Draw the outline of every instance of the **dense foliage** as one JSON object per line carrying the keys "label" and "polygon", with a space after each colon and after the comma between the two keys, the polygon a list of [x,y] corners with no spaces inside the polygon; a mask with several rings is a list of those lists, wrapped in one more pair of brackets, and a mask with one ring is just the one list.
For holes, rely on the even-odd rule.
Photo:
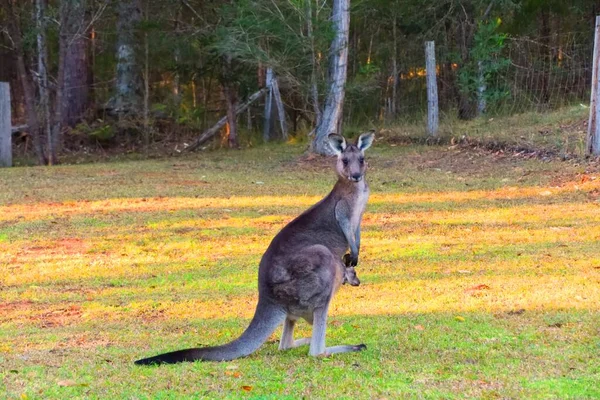
{"label": "dense foliage", "polygon": [[[15,124],[26,121],[27,95],[18,61],[21,56],[38,110],[44,90],[39,80],[40,52],[47,54],[49,103],[61,103],[62,116],[52,104],[51,117],[40,117],[40,127],[51,121],[60,132],[57,148],[65,141],[67,149],[94,142],[132,146],[195,137],[225,115],[227,106],[234,107],[265,85],[265,70],[272,67],[278,79],[292,133],[312,131],[319,105],[323,105],[329,77],[329,50],[334,33],[331,22],[332,3],[325,0],[254,0],[232,1],[180,0],[131,0],[116,2],[105,0],[40,0],[33,2],[3,0],[0,21],[2,27],[0,80],[11,82]],[[444,115],[469,119],[481,114],[512,113],[530,109],[548,109],[587,98],[591,67],[593,19],[600,6],[592,0],[551,1],[531,0],[479,0],[407,1],[357,0],[351,2],[348,72],[344,110],[344,124],[377,125],[402,120],[420,120],[426,108],[423,43],[427,40],[436,40],[440,102]],[[243,117],[239,116],[241,134],[246,144],[261,136],[264,112],[260,103],[255,103]],[[40,37],[45,40],[45,48],[40,48]]]}

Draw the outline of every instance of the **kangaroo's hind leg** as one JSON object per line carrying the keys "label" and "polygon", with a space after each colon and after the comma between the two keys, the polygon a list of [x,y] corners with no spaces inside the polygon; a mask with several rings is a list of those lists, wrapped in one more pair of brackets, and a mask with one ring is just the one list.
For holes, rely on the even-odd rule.
{"label": "kangaroo's hind leg", "polygon": [[279,350],[285,350],[309,344],[311,339],[309,338],[305,338],[294,340],[293,335],[293,331],[295,326],[296,320],[287,317],[283,327],[283,331],[281,339],[279,346]]}
{"label": "kangaroo's hind leg", "polygon": [[321,308],[315,309],[314,314],[313,331],[310,346],[309,355],[313,356],[360,351],[366,349],[366,345],[362,344],[354,345],[341,345],[329,347],[326,347],[325,343],[327,316],[329,303],[327,306]]}

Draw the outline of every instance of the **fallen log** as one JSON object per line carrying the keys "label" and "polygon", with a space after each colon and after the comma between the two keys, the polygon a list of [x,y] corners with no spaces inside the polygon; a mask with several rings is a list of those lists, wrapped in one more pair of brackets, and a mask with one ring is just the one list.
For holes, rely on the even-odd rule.
{"label": "fallen log", "polygon": [[[227,116],[223,116],[215,125],[210,128],[206,130],[200,135],[196,141],[186,148],[186,151],[194,151],[209,140],[214,137],[219,130],[227,123]],[[243,112],[254,102],[267,92],[267,88],[263,88],[253,94],[243,103],[239,105],[236,109],[236,116]]]}

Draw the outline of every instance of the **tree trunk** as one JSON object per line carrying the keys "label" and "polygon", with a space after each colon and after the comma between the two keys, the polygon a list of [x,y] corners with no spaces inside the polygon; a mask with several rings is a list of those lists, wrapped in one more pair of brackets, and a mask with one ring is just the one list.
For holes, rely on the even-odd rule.
{"label": "tree trunk", "polygon": [[135,46],[137,42],[135,32],[137,26],[141,20],[141,7],[140,0],[120,0],[118,4],[117,39],[117,49],[116,54],[117,64],[116,85],[115,108],[116,113],[120,116],[131,114],[136,114],[140,112],[142,103],[142,80],[140,71],[137,61]]}
{"label": "tree trunk", "polygon": [[90,60],[88,70],[88,99],[89,107],[94,110],[96,109],[96,79],[95,75],[96,59],[96,39],[97,33],[94,25],[91,26],[89,30],[89,35],[88,39],[90,43],[88,47],[88,59]]}
{"label": "tree trunk", "polygon": [[[64,0],[61,9],[61,18],[62,22],[61,33],[61,47],[65,47],[61,51],[64,55],[64,59],[60,61],[60,65],[63,69],[63,81],[59,88],[62,92],[61,111],[61,125],[74,127],[83,117],[89,105],[88,96],[88,46],[86,16],[86,0]],[[61,77],[59,72],[59,82]]]}
{"label": "tree trunk", "polygon": [[329,134],[335,132],[340,134],[339,125],[342,120],[344,98],[345,96],[345,85],[347,77],[348,43],[349,35],[350,13],[350,0],[334,0],[332,17],[335,34],[332,44],[330,57],[331,69],[331,74],[329,88],[325,108],[321,121],[316,130],[316,134],[312,144],[312,150],[318,154],[329,155],[333,154],[327,139]]}
{"label": "tree trunk", "polygon": [[311,48],[311,90],[312,104],[315,115],[315,126],[319,126],[322,117],[321,112],[319,98],[317,79],[317,60],[315,52],[315,45],[313,33],[311,0],[305,0],[306,2],[305,10],[306,14],[305,15],[307,22],[307,35],[309,39]]}
{"label": "tree trunk", "polygon": [[394,119],[397,117],[398,104],[397,103],[397,95],[399,80],[398,62],[397,51],[397,19],[394,14],[393,25],[393,51],[392,60],[393,64],[392,69],[393,78],[392,83],[392,91],[391,114],[391,118]]}
{"label": "tree trunk", "polygon": [[35,16],[37,33],[36,38],[37,44],[38,68],[37,73],[40,108],[42,116],[42,129],[46,136],[46,152],[48,165],[52,165],[56,163],[56,154],[54,148],[54,142],[52,138],[52,125],[50,111],[50,93],[48,81],[47,65],[48,57],[46,37],[46,19],[45,12],[46,6],[44,0],[36,0],[36,11]]}
{"label": "tree trunk", "polygon": [[[19,83],[16,58],[13,50],[8,47],[9,42],[1,41],[0,43],[0,60],[3,60],[3,68],[0,69],[0,81],[10,83],[10,92],[12,115],[12,119],[15,125],[17,121],[21,122],[24,115],[24,100],[21,86]],[[2,37],[0,36],[0,41]]]}
{"label": "tree trunk", "polygon": [[[143,104],[143,112],[144,134],[144,150],[147,156],[149,154],[150,146],[150,137],[149,114],[149,100],[150,96],[149,71],[149,41],[148,34],[149,33],[145,32],[144,37],[144,70],[143,79],[144,83]],[[148,2],[146,2],[145,19],[148,20]]]}
{"label": "tree trunk", "polygon": [[34,87],[27,69],[25,62],[24,48],[19,20],[19,16],[16,10],[15,0],[4,0],[5,8],[12,11],[9,20],[8,29],[14,44],[14,48],[16,57],[18,77],[21,85],[25,101],[26,116],[29,134],[32,140],[38,163],[42,165],[46,164],[46,160],[43,149],[40,133],[40,126],[37,113]]}
{"label": "tree trunk", "polygon": [[548,104],[550,99],[549,80],[549,76],[552,63],[551,22],[550,21],[551,15],[547,6],[543,6],[540,15],[540,42],[542,45],[542,71],[540,71],[540,95],[539,99],[541,108],[545,108]]}
{"label": "tree trunk", "polygon": [[180,33],[181,17],[182,12],[181,7],[179,3],[174,24],[175,46],[173,53],[174,61],[176,69],[173,74],[172,87],[173,101],[178,110],[181,103],[182,95],[181,97],[181,92],[180,75],[177,69],[180,63],[181,58],[180,39],[181,31]]}
{"label": "tree trunk", "polygon": [[[473,11],[471,7],[466,7],[464,13],[464,18],[459,23],[457,27],[457,40],[462,62],[459,65],[459,69],[469,64],[471,58],[470,53],[475,31],[475,20],[473,16]],[[459,88],[458,95],[458,113],[459,119],[466,120],[473,119],[477,113],[476,95],[467,88]]]}

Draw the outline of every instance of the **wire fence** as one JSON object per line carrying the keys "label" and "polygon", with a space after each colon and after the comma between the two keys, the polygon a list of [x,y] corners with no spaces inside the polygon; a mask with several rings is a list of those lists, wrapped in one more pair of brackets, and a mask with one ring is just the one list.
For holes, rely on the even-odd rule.
{"label": "wire fence", "polygon": [[[457,59],[456,51],[437,43],[436,52],[440,110],[442,114],[455,115],[460,111],[467,116],[476,116],[482,113],[489,116],[510,115],[530,111],[543,112],[578,103],[589,104],[593,58],[593,36],[591,32],[571,32],[544,38],[508,37],[502,50],[492,62],[498,62],[499,68],[481,78],[479,90],[470,89],[466,94],[461,86],[461,66]],[[421,121],[427,110],[427,95],[424,50],[423,43],[414,43],[404,47],[404,54],[400,56],[400,72],[395,119]],[[384,119],[394,114],[390,109],[391,87],[391,74],[388,79],[382,79],[380,87],[371,95],[379,96],[379,100],[354,97],[350,94],[349,107],[364,107],[367,111],[362,114],[363,119]],[[375,100],[379,110],[375,113],[368,104]]]}

